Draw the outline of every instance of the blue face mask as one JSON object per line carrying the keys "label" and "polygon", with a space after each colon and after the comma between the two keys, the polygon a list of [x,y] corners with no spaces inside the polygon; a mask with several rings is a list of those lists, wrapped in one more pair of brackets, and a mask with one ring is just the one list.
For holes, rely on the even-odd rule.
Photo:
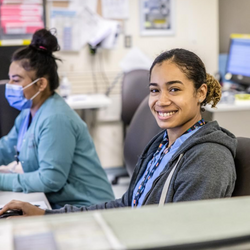
{"label": "blue face mask", "polygon": [[7,83],[5,89],[5,96],[11,106],[19,110],[27,109],[32,107],[32,101],[40,92],[39,90],[31,99],[27,99],[24,97],[23,90],[29,87],[41,79],[39,78],[37,79],[23,88],[22,86],[18,85],[11,84]]}

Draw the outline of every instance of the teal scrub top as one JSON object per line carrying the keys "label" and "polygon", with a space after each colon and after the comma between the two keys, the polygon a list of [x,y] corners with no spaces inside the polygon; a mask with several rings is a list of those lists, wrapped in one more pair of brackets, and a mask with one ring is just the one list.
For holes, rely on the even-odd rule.
{"label": "teal scrub top", "polygon": [[[24,170],[24,174],[0,174],[0,190],[5,191],[11,191],[28,193],[31,192],[44,192],[52,206],[63,206],[66,204],[71,204],[77,206],[88,206],[94,204],[100,203],[114,199],[112,188],[102,167],[96,152],[95,147],[86,125],[77,114],[67,104],[57,93],[55,93],[44,102],[35,115],[27,131],[24,136],[19,155],[19,159]],[[15,151],[17,144],[19,129],[23,121],[31,110],[27,109],[22,111],[15,121],[15,125],[7,136],[0,138],[0,165],[6,165],[14,161]]]}

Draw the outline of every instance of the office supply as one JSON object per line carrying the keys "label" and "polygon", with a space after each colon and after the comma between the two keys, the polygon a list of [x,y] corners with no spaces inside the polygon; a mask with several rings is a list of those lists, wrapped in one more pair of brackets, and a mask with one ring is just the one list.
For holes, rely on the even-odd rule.
{"label": "office supply", "polygon": [[[0,214],[0,219],[2,219],[12,216],[18,216],[23,215],[23,214],[22,210],[7,210],[6,212],[1,215]],[[0,210],[2,209],[1,207]]]}
{"label": "office supply", "polygon": [[230,38],[230,44],[228,57],[227,62],[225,78],[226,80],[230,80],[240,84],[247,88],[250,86],[250,35],[244,34],[232,34]]}

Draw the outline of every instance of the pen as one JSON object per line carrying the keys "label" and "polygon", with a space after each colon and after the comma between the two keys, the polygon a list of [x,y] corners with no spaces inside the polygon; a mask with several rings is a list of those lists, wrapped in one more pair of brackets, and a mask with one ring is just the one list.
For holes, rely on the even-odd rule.
{"label": "pen", "polygon": [[15,156],[14,156],[17,163],[18,165],[19,161],[19,159],[18,155],[19,157],[19,152],[17,151],[17,147],[15,145],[14,148],[16,153]]}

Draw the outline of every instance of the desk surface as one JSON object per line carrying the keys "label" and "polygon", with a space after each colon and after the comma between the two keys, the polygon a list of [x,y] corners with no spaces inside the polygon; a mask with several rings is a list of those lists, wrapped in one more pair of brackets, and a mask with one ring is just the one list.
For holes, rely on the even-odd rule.
{"label": "desk surface", "polygon": [[222,103],[217,104],[216,108],[211,108],[211,106],[209,105],[205,107],[206,110],[210,112],[222,112],[239,111],[250,110],[250,102],[248,101],[235,101],[235,103],[231,104]]}
{"label": "desk surface", "polygon": [[[41,201],[45,203],[48,209],[51,209],[51,207],[49,203],[45,194],[41,192],[27,193],[29,194],[18,192],[14,192],[0,191],[0,205],[3,205],[9,202],[14,199],[28,202],[36,202]],[[16,163],[17,162],[13,162],[6,166],[0,166],[0,173],[11,173],[10,171]],[[15,173],[19,173],[21,174],[24,172],[23,171],[20,163],[15,169]]]}
{"label": "desk surface", "polygon": [[37,202],[41,201],[45,202],[46,205],[48,209],[51,209],[51,207],[44,193],[41,192],[27,193],[14,192],[0,191],[0,204],[2,205],[7,203],[14,199],[17,200],[19,200],[27,202]]}
{"label": "desk surface", "polygon": [[[250,197],[243,197],[239,198],[233,198],[201,201],[195,202],[185,202],[174,204],[170,204],[160,208],[156,206],[150,206],[138,209],[133,209],[129,208],[103,211],[103,210],[91,212],[23,218],[6,221],[1,221],[0,228],[4,228],[6,234],[7,226],[11,228],[9,232],[21,250],[23,246],[29,239],[30,249],[37,249],[33,237],[43,237],[39,244],[50,245],[52,249],[73,249],[147,249],[156,249],[164,246],[167,249],[172,249],[171,246],[179,245],[179,249],[186,249],[185,244],[192,244],[244,236],[249,236],[250,228]],[[53,248],[54,244],[59,248]],[[249,244],[247,248],[240,249],[250,249]]]}
{"label": "desk surface", "polygon": [[67,98],[66,101],[71,108],[74,109],[93,109],[102,108],[106,107],[111,104],[111,99],[105,95],[103,94],[90,94],[88,95],[72,95]]}

